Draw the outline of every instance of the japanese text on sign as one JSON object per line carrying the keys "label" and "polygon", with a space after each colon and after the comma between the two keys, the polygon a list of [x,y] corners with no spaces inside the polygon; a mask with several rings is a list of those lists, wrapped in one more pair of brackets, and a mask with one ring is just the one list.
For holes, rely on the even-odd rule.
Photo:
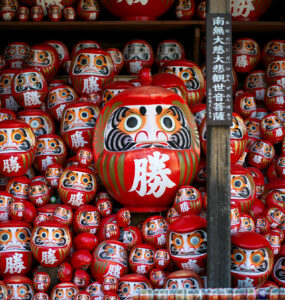
{"label": "japanese text on sign", "polygon": [[233,82],[232,69],[232,49],[231,26],[231,14],[208,14],[207,19],[207,59],[206,66],[207,88],[207,125],[231,125],[232,121],[232,86]]}

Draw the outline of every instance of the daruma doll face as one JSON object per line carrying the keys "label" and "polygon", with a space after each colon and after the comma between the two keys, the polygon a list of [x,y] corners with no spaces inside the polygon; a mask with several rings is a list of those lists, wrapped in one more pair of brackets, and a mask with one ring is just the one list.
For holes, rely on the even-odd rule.
{"label": "daruma doll face", "polygon": [[[152,86],[150,87],[135,87],[122,92],[116,96],[116,101],[109,101],[100,114],[95,125],[94,144],[94,155],[98,172],[105,187],[112,197],[121,203],[128,209],[132,211],[161,211],[166,209],[172,202],[176,192],[180,185],[193,180],[198,166],[200,151],[199,137],[194,119],[185,101],[179,96],[163,88]],[[162,180],[156,181],[159,172]],[[154,180],[157,184],[149,184]],[[102,173],[103,167],[107,171]]]}

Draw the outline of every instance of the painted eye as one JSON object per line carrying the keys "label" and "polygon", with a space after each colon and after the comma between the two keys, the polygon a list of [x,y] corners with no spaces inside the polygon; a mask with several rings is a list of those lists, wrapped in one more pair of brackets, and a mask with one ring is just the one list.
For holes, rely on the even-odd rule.
{"label": "painted eye", "polygon": [[187,289],[191,288],[191,284],[189,282],[185,282],[183,285],[183,288]]}
{"label": "painted eye", "polygon": [[191,77],[190,73],[187,71],[185,71],[181,73],[181,76],[183,80],[189,80]]}
{"label": "painted eye", "polygon": [[18,235],[19,240],[24,241],[26,240],[27,236],[24,232],[20,232]]}
{"label": "painted eye", "polygon": [[124,123],[124,128],[128,131],[133,132],[138,130],[142,125],[142,120],[140,116],[134,114],[127,117]]}
{"label": "painted eye", "polygon": [[39,126],[39,122],[35,120],[33,120],[30,124],[32,128],[38,128]]}
{"label": "painted eye", "polygon": [[4,133],[0,133],[0,143],[2,143],[6,141],[6,135]]}
{"label": "painted eye", "polygon": [[87,119],[89,117],[89,113],[86,111],[84,111],[80,113],[80,117],[83,119]]}
{"label": "painted eye", "polygon": [[37,78],[34,76],[32,76],[31,79],[32,82],[37,82]]}
{"label": "painted eye", "polygon": [[127,287],[123,287],[122,291],[125,295],[126,294],[129,292],[129,288]]}
{"label": "painted eye", "polygon": [[53,234],[54,238],[58,240],[58,238],[59,240],[62,236],[61,232],[57,231],[56,230]]}
{"label": "painted eye", "polygon": [[70,178],[71,181],[75,181],[76,180],[76,176],[72,175]]}
{"label": "painted eye", "polygon": [[171,284],[170,282],[170,286],[169,284],[170,289],[177,289],[177,285],[178,286],[176,282],[172,282]]}
{"label": "painted eye", "polygon": [[239,179],[235,179],[237,180],[234,180],[233,184],[235,188],[239,189],[240,188],[242,187],[242,181]]}
{"label": "painted eye", "polygon": [[108,253],[110,254],[114,254],[115,252],[114,247],[113,249],[112,247],[108,249]]}
{"label": "painted eye", "polygon": [[256,254],[252,257],[252,261],[257,264],[258,263],[260,262],[262,258],[261,258],[260,254]]}
{"label": "painted eye", "polygon": [[174,130],[175,128],[175,121],[173,117],[169,115],[165,116],[163,116],[160,121],[162,128],[166,131],[170,132]]}
{"label": "painted eye", "polygon": [[99,59],[95,59],[97,60],[95,61],[96,65],[101,66],[103,65],[103,60],[101,58],[97,58]]}
{"label": "painted eye", "polygon": [[22,288],[19,289],[19,294],[21,295],[25,295],[26,293],[26,289]]}
{"label": "painted eye", "polygon": [[15,133],[13,136],[14,140],[19,142],[20,141],[21,141],[23,137],[22,136],[20,133]]}
{"label": "painted eye", "polygon": [[236,253],[235,256],[234,255],[236,261],[238,262],[242,262],[244,259],[244,258],[243,254],[239,253]]}
{"label": "painted eye", "polygon": [[48,235],[47,232],[44,231],[40,233],[40,236],[44,239],[46,239]]}
{"label": "painted eye", "polygon": [[190,243],[195,246],[199,244],[200,239],[197,237],[193,237],[190,239]]}
{"label": "painted eye", "polygon": [[181,246],[182,244],[182,242],[180,238],[177,238],[175,239],[175,243],[177,246]]}
{"label": "painted eye", "polygon": [[0,235],[0,240],[5,243],[9,241],[10,239],[10,233],[6,232],[5,232],[1,234]]}

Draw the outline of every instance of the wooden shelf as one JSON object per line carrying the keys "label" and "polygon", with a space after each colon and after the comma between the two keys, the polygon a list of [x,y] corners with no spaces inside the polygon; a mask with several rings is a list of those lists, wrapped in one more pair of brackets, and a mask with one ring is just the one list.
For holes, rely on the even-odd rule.
{"label": "wooden shelf", "polygon": [[173,20],[169,21],[89,21],[73,21],[69,22],[65,21],[55,22],[46,21],[38,22],[0,22],[0,31],[22,31],[31,30],[35,31],[40,30],[73,31],[80,31],[84,30],[97,31],[113,31],[111,32],[123,31],[172,31],[184,29],[189,29],[189,27],[204,26],[205,21],[180,21]]}
{"label": "wooden shelf", "polygon": [[[24,31],[28,30],[37,31],[37,30],[72,31],[90,30],[91,31],[110,31],[114,32],[121,31],[162,31],[175,31],[181,29],[188,29],[192,27],[198,27],[204,32],[206,27],[205,21],[198,20],[184,21],[171,20],[149,21],[121,21],[73,21],[69,22],[65,21],[55,22],[48,21],[36,22],[0,22],[0,31]],[[263,21],[233,21],[232,24],[233,32],[285,32],[285,22]]]}

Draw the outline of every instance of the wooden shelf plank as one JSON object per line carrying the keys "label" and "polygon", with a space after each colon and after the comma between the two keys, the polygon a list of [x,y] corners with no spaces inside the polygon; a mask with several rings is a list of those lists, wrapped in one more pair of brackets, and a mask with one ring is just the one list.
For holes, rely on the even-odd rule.
{"label": "wooden shelf plank", "polygon": [[115,32],[118,31],[147,31],[176,30],[183,29],[191,27],[199,26],[203,26],[204,21],[180,21],[173,20],[169,21],[89,21],[75,21],[69,22],[65,21],[55,22],[46,21],[38,22],[0,22],[0,31],[11,31],[15,30],[19,31],[34,30],[59,30],[64,31],[73,30],[109,31]]}

